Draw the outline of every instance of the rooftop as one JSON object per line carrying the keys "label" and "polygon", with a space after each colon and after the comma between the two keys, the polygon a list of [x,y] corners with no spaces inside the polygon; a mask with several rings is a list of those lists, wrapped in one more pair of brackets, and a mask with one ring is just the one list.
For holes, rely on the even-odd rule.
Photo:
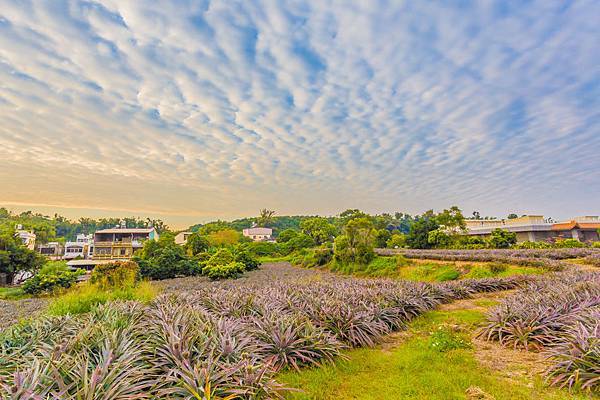
{"label": "rooftop", "polygon": [[109,234],[118,233],[150,233],[155,230],[153,229],[155,228],[107,228],[109,229],[104,229],[96,231],[96,233],[105,233]]}

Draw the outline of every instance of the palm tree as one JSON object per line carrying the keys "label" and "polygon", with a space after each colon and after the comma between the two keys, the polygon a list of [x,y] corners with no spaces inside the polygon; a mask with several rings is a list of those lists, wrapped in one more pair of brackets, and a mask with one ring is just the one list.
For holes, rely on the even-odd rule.
{"label": "palm tree", "polygon": [[260,210],[260,214],[259,216],[256,220],[257,225],[263,227],[267,227],[272,224],[275,211],[273,210],[269,210],[265,208]]}

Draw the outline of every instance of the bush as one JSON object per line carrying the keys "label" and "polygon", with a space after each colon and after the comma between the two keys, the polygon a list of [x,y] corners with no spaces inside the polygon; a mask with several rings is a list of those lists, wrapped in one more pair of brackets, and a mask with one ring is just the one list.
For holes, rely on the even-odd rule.
{"label": "bush", "polygon": [[499,274],[504,272],[507,271],[508,267],[506,264],[495,262],[493,262],[488,265],[490,271],[494,274]]}
{"label": "bush", "polygon": [[240,250],[236,252],[234,258],[235,262],[242,263],[244,266],[246,271],[249,271],[258,269],[260,262],[248,252],[244,250]]}
{"label": "bush", "polygon": [[554,244],[554,247],[561,248],[580,248],[585,247],[585,244],[576,239],[557,239]]}
{"label": "bush", "polygon": [[244,264],[240,262],[232,262],[225,265],[208,265],[203,268],[202,273],[208,277],[212,280],[225,279],[230,279],[239,277],[245,270]]}
{"label": "bush", "polygon": [[210,266],[225,265],[229,264],[235,261],[232,253],[229,249],[225,248],[221,248],[210,257],[206,264]]}
{"label": "bush", "polygon": [[340,235],[335,240],[335,248],[334,255],[336,260],[342,263],[355,263],[365,265],[369,264],[375,257],[374,250],[372,244],[366,243],[356,243],[353,247],[348,236],[346,235]]}
{"label": "bush", "polygon": [[96,285],[102,289],[115,288],[122,288],[133,287],[140,278],[140,267],[135,261],[126,261],[124,262],[117,262],[97,265],[92,272],[90,280],[90,283]]}
{"label": "bush", "polygon": [[283,230],[277,237],[277,242],[280,243],[285,243],[289,241],[293,238],[297,236],[299,232],[296,230],[290,228]]}
{"label": "bush", "polygon": [[524,242],[518,243],[512,246],[513,248],[518,249],[538,249],[551,248],[552,246],[550,243],[546,242],[538,242],[526,241]]}
{"label": "bush", "polygon": [[50,293],[62,289],[66,289],[70,287],[76,282],[78,277],[86,272],[82,270],[70,271],[65,262],[51,262],[42,267],[36,275],[24,282],[23,287],[23,291],[28,294],[32,294],[36,295],[44,293]]}
{"label": "bush", "polygon": [[190,255],[196,255],[200,253],[205,252],[209,249],[210,245],[209,240],[205,237],[196,232],[189,237],[186,246],[187,250],[192,254]]}
{"label": "bush", "polygon": [[516,233],[505,230],[497,228],[492,231],[490,236],[488,239],[488,243],[489,247],[494,248],[508,248],[515,244],[516,244]]}
{"label": "bush", "polygon": [[275,256],[279,255],[280,247],[277,243],[261,241],[262,242],[252,242],[244,244],[243,248],[257,256]]}
{"label": "bush", "polygon": [[139,264],[141,276],[155,280],[169,279],[181,276],[199,275],[201,271],[199,264],[195,259],[187,256],[183,247],[177,245],[170,241],[164,241],[159,243],[152,241],[148,241],[142,253],[142,257],[135,257],[134,260]]}
{"label": "bush", "polygon": [[303,249],[308,248],[315,246],[315,241],[309,236],[303,233],[299,233],[299,234],[295,236],[283,245],[284,250],[289,254],[289,253]]}

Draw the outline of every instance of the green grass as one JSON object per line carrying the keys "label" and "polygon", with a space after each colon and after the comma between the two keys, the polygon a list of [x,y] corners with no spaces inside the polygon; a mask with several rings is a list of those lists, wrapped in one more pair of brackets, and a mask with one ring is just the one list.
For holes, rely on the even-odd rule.
{"label": "green grass", "polygon": [[25,298],[30,297],[29,295],[23,292],[22,288],[18,287],[0,287],[0,300],[17,300]]}
{"label": "green grass", "polygon": [[[464,338],[485,317],[482,312],[470,310],[459,310],[450,312],[432,311],[411,322],[409,338],[388,350],[378,348],[370,349],[363,348],[347,351],[346,356],[350,359],[321,367],[306,369],[299,372],[289,371],[280,374],[277,379],[289,387],[302,390],[288,393],[285,398],[299,400],[316,399],[367,399],[430,399],[434,400],[465,399],[465,391],[472,386],[477,386],[498,400],[569,399],[587,399],[586,395],[574,395],[562,390],[546,387],[540,377],[530,386],[524,381],[507,380],[496,372],[487,369],[479,364],[475,358],[473,349],[452,345],[443,348],[460,347],[454,350],[440,351],[432,345],[441,327],[460,327],[461,331],[455,335]],[[442,340],[451,343],[457,339],[451,337]]]}
{"label": "green grass", "polygon": [[502,265],[497,270],[492,267],[494,263],[488,263],[484,265],[478,265],[459,267],[454,263],[418,262],[399,256],[390,257],[378,256],[369,265],[330,263],[331,271],[362,277],[384,277],[426,282],[440,282],[459,279],[476,279],[494,277],[506,277],[516,275],[527,275],[544,273],[543,269],[539,268],[513,265]]}
{"label": "green grass", "polygon": [[53,301],[48,308],[48,314],[53,315],[80,314],[91,311],[95,306],[114,300],[135,300],[143,302],[150,302],[158,293],[157,287],[148,282],[142,282],[133,288],[103,290],[96,286],[86,283],[71,289],[67,292]]}
{"label": "green grass", "polygon": [[290,261],[290,260],[292,256],[290,255],[286,255],[288,256],[262,256],[258,258],[258,259],[261,264],[266,263],[272,263],[279,262]]}
{"label": "green grass", "polygon": [[495,273],[491,271],[488,265],[478,265],[471,267],[470,271],[462,276],[463,279],[477,279],[495,277],[505,277],[517,275],[529,275],[542,274],[546,272],[544,269],[540,268],[524,266],[512,265],[506,265],[507,269],[501,272]]}

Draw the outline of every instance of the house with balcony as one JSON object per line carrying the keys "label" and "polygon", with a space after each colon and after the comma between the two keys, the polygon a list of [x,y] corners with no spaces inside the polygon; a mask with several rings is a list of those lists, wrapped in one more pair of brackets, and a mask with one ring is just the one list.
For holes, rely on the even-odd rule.
{"label": "house with balcony", "polygon": [[91,258],[93,251],[93,235],[78,234],[75,241],[70,241],[65,243],[65,247],[64,254],[63,258],[67,260],[78,259],[82,259]]}
{"label": "house with balcony", "polygon": [[159,236],[157,231],[153,227],[149,228],[133,228],[117,227],[95,231],[93,241],[93,248],[92,259],[97,260],[127,260],[132,258],[134,254],[142,248],[146,240],[158,240]]}

